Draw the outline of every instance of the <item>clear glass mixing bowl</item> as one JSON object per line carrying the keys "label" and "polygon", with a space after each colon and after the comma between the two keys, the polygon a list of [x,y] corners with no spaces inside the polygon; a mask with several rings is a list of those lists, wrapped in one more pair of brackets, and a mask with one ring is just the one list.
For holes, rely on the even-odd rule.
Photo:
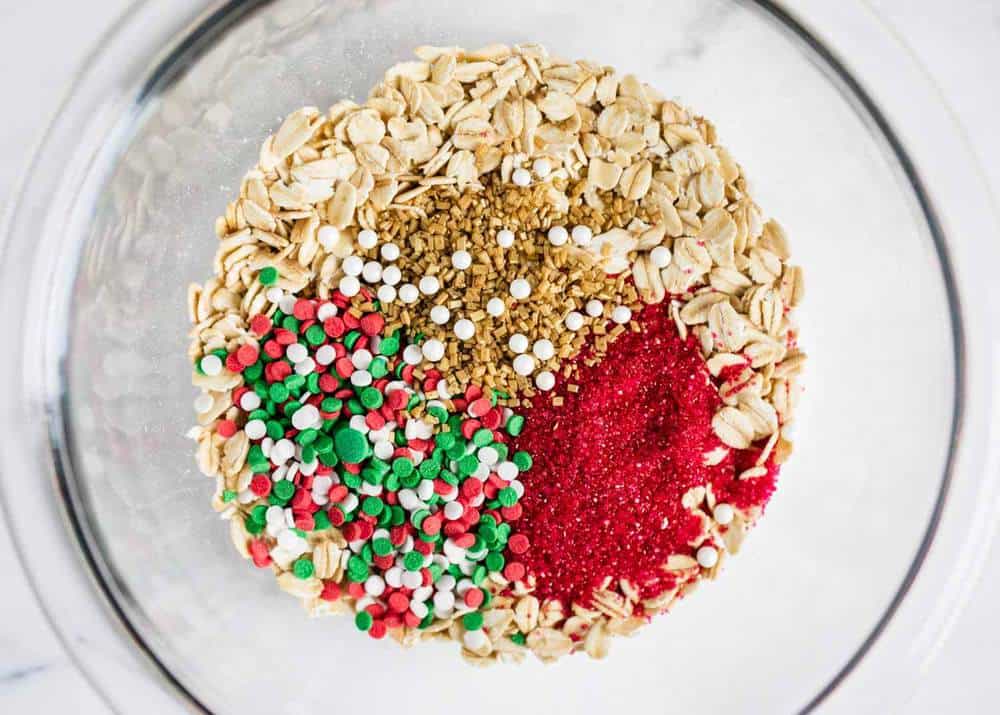
{"label": "clear glass mixing bowl", "polygon": [[[789,712],[813,708],[854,671],[910,591],[923,610],[898,614],[904,628],[941,620],[938,598],[959,569],[946,560],[916,582],[950,490],[959,510],[946,537],[959,544],[969,533],[976,489],[985,482],[989,396],[963,387],[990,383],[983,345],[990,331],[963,333],[963,323],[982,329],[986,277],[952,227],[942,224],[902,144],[855,79],[814,36],[775,5],[725,0],[471,2],[447,0],[360,2],[297,0],[222,3],[192,20],[198,2],[140,3],[101,44],[45,141],[6,234],[3,295],[22,342],[4,353],[10,429],[3,445],[5,499],[11,525],[43,604],[84,669],[122,711],[177,701],[214,712],[313,712],[322,707],[405,705],[408,712],[555,711]],[[811,356],[794,455],[765,519],[723,575],[633,639],[616,642],[610,658],[478,670],[467,668],[445,644],[408,651],[360,637],[347,619],[308,620],[266,573],[255,572],[234,554],[225,528],[208,507],[212,484],[196,472],[185,432],[192,420],[186,341],[185,285],[208,275],[214,250],[213,221],[234,195],[263,138],[295,107],[363,96],[382,71],[421,44],[480,44],[539,40],[561,56],[591,58],[632,72],[715,120],[724,142],[749,172],[759,204],[785,224],[809,284],[801,338]],[[888,652],[868,659],[879,699],[852,695],[857,712],[902,692],[939,633],[887,629]],[[850,45],[860,33],[888,42],[858,4],[844,2],[840,18],[805,2]],[[169,691],[115,687],[143,654]],[[94,587],[87,586],[67,543],[76,543]],[[883,61],[913,72],[897,48]],[[942,121],[937,101],[928,105],[924,122]],[[93,603],[101,593],[118,630]],[[945,260],[948,250],[963,254],[957,268]],[[70,538],[53,528],[61,512]]]}

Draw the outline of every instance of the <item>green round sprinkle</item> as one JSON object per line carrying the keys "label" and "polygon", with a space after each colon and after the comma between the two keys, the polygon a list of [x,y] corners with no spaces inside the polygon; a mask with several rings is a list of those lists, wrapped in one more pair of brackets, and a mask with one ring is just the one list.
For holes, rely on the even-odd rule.
{"label": "green round sprinkle", "polygon": [[473,611],[464,615],[462,619],[463,625],[466,630],[473,631],[481,629],[483,625],[483,615],[478,611]]}
{"label": "green round sprinkle", "polygon": [[350,330],[344,337],[343,342],[345,347],[349,350],[353,351],[354,346],[361,335],[360,331],[356,330]]}
{"label": "green round sprinkle", "polygon": [[251,461],[249,465],[253,474],[259,474],[266,473],[270,471],[270,463],[265,460],[263,461]]}
{"label": "green round sprinkle", "polygon": [[263,365],[259,362],[258,362],[244,369],[244,379],[249,382],[253,382],[260,378],[263,373]]}
{"label": "green round sprinkle", "polygon": [[344,473],[341,478],[344,484],[350,488],[355,490],[360,489],[363,480],[361,476],[359,475],[348,473]]}
{"label": "green round sprinkle", "polygon": [[521,434],[525,423],[525,419],[523,416],[514,414],[507,421],[505,428],[509,435],[513,436],[517,436]]}
{"label": "green round sprinkle", "polygon": [[343,401],[337,398],[328,397],[321,400],[320,407],[321,411],[328,413],[334,413],[343,408]]}
{"label": "green round sprinkle", "polygon": [[380,357],[373,360],[367,369],[374,379],[379,379],[385,376],[388,372],[388,368],[387,361],[383,358]]}
{"label": "green round sprinkle", "polygon": [[510,487],[506,487],[497,494],[497,498],[502,505],[507,507],[512,506],[517,502],[518,498],[516,491]]}
{"label": "green round sprinkle", "polygon": [[365,435],[358,431],[351,428],[344,428],[335,434],[334,439],[336,455],[344,462],[350,464],[359,464],[369,455],[369,443]]}
{"label": "green round sprinkle", "polygon": [[393,549],[392,542],[387,538],[378,538],[373,540],[372,544],[372,548],[375,554],[379,556],[385,556],[391,553]]}
{"label": "green round sprinkle", "polygon": [[505,559],[503,555],[496,551],[492,551],[486,556],[485,564],[487,569],[492,572],[501,572],[505,564]]}
{"label": "green round sprinkle", "polygon": [[370,629],[373,621],[372,615],[364,610],[357,613],[355,617],[355,624],[358,629],[365,632]]}
{"label": "green round sprinkle", "polygon": [[300,326],[300,321],[293,316],[287,316],[282,320],[281,325],[282,327],[290,332],[298,334]]}
{"label": "green round sprinkle", "polygon": [[403,564],[406,569],[410,571],[418,571],[423,566],[424,556],[419,552],[415,551],[411,551],[403,556]]}
{"label": "green round sprinkle", "polygon": [[362,510],[367,514],[371,516],[378,516],[382,511],[384,507],[383,501],[378,496],[369,496],[364,501],[362,505]]}
{"label": "green round sprinkle", "polygon": [[314,513],[314,530],[320,530],[330,528],[331,524],[328,515],[326,511],[321,510]]}
{"label": "green round sprinkle", "polygon": [[487,544],[494,542],[499,534],[496,527],[489,524],[481,523],[478,533],[479,537]]}
{"label": "green round sprinkle", "polygon": [[511,459],[520,471],[526,471],[531,468],[533,461],[530,455],[524,451],[516,451]]}
{"label": "green round sprinkle", "polygon": [[321,325],[315,324],[307,328],[305,335],[306,340],[312,345],[320,345],[325,341],[326,337],[324,330]]}
{"label": "green round sprinkle", "polygon": [[236,498],[237,494],[234,490],[224,490],[221,496],[223,502],[227,503],[231,501]]}
{"label": "green round sprinkle", "polygon": [[418,625],[418,629],[424,629],[428,627],[434,620],[434,612],[431,608]]}
{"label": "green round sprinkle", "polygon": [[310,393],[314,394],[318,394],[320,392],[319,383],[319,374],[314,372],[309,374],[306,378],[306,386]]}
{"label": "green round sprinkle", "polygon": [[398,339],[394,337],[390,337],[382,340],[380,343],[378,351],[380,355],[387,356],[395,355],[399,351],[400,343]]}
{"label": "green round sprinkle", "polygon": [[301,450],[301,461],[304,463],[311,463],[316,460],[317,454],[315,448],[311,445],[304,445]]}
{"label": "green round sprinkle", "polygon": [[489,607],[493,599],[493,595],[487,588],[482,590],[484,598],[481,608],[486,609]]}
{"label": "green round sprinkle", "polygon": [[382,393],[376,388],[368,386],[362,389],[360,395],[360,401],[368,410],[376,409],[382,406],[384,399]]}
{"label": "green round sprinkle", "polygon": [[347,406],[348,410],[351,415],[355,415],[360,414],[364,412],[364,408],[360,401],[353,398],[348,400]]}
{"label": "green round sprinkle", "polygon": [[449,432],[440,432],[435,438],[435,444],[439,449],[447,451],[455,442],[455,437],[453,433]]}
{"label": "green round sprinkle", "polygon": [[269,395],[270,399],[277,403],[281,403],[288,399],[289,394],[289,390],[283,383],[275,382],[270,385],[269,390]]}
{"label": "green round sprinkle", "polygon": [[303,387],[306,382],[306,378],[301,375],[293,373],[285,378],[283,381],[290,391]]}
{"label": "green round sprinkle", "polygon": [[310,578],[314,572],[314,566],[311,560],[300,558],[293,563],[293,567],[292,569],[295,576],[303,580]]}
{"label": "green round sprinkle", "polygon": [[369,569],[368,565],[362,557],[355,554],[352,554],[348,561],[347,569],[349,578],[350,577],[355,581],[361,581],[367,578],[369,574]]}
{"label": "green round sprinkle", "polygon": [[446,450],[446,455],[453,460],[460,460],[465,454],[465,443],[463,439],[462,441],[456,441],[451,447]]}
{"label": "green round sprinkle", "polygon": [[489,445],[493,440],[493,434],[491,430],[487,428],[480,428],[473,433],[472,442],[478,447],[483,447]]}
{"label": "green round sprinkle", "polygon": [[485,567],[480,565],[475,568],[471,577],[473,582],[476,586],[480,586],[485,580],[487,576],[487,571]]}
{"label": "green round sprinkle", "polygon": [[272,491],[274,495],[283,500],[291,499],[295,491],[295,486],[293,482],[286,480],[280,480],[274,484]]}
{"label": "green round sprinkle", "polygon": [[423,520],[430,516],[430,512],[425,509],[419,509],[411,514],[410,519],[411,525],[420,530]]}
{"label": "green round sprinkle", "polygon": [[498,461],[506,461],[508,456],[509,450],[507,445],[501,442],[497,442],[492,445],[493,449],[497,452],[498,456]]}
{"label": "green round sprinkle", "polygon": [[391,507],[392,518],[390,522],[392,526],[399,526],[406,522],[406,514],[402,507],[395,505]]}
{"label": "green round sprinkle", "polygon": [[458,477],[451,472],[446,470],[442,470],[439,475],[439,478],[445,482],[454,486],[456,486],[460,483]]}
{"label": "green round sprinkle", "polygon": [[441,469],[441,464],[431,459],[423,461],[419,466],[418,470],[424,479],[432,479],[440,473]]}
{"label": "green round sprinkle", "polygon": [[479,460],[472,454],[461,457],[458,461],[457,467],[460,475],[465,476],[470,475],[475,472],[479,465]]}
{"label": "green round sprinkle", "polygon": [[334,467],[340,462],[337,456],[332,450],[318,455],[319,462],[325,466]]}
{"label": "green round sprinkle", "polygon": [[400,477],[400,483],[403,487],[412,488],[418,486],[422,479],[418,471],[413,471],[412,473],[403,477]]}
{"label": "green round sprinkle", "polygon": [[386,508],[377,516],[377,522],[378,526],[383,527],[388,527],[391,523],[392,517],[392,513],[390,509]]}
{"label": "green round sprinkle", "polygon": [[272,266],[267,266],[259,271],[258,279],[261,284],[265,286],[272,286],[277,283],[279,276],[278,269]]}
{"label": "green round sprinkle", "polygon": [[398,491],[400,487],[400,481],[397,475],[391,473],[384,479],[383,485],[388,491],[393,492]]}
{"label": "green round sprinkle", "polygon": [[515,643],[519,645],[524,645],[526,642],[526,638],[524,634],[520,632],[516,632],[510,636],[510,640]]}
{"label": "green round sprinkle", "polygon": [[488,525],[495,528],[497,527],[497,523],[495,519],[492,515],[488,514],[483,514],[480,520],[480,529],[484,526]]}
{"label": "green round sprinkle", "polygon": [[399,457],[393,460],[391,468],[394,474],[401,478],[407,477],[413,473],[414,469],[413,463],[407,458],[403,457]]}
{"label": "green round sprinkle", "polygon": [[258,534],[262,532],[264,528],[264,524],[259,523],[252,518],[248,516],[245,520],[245,527],[248,533],[252,535]]}
{"label": "green round sprinkle", "polygon": [[327,435],[320,433],[313,442],[313,446],[318,454],[330,453],[334,446],[333,439]]}
{"label": "green round sprinkle", "polygon": [[298,401],[290,400],[283,405],[282,411],[286,417],[290,417],[301,408],[301,405]]}
{"label": "green round sprinkle", "polygon": [[[296,441],[301,445],[306,445],[313,444],[319,436],[321,434],[315,429],[309,428],[299,433],[296,437]],[[302,460],[305,461],[312,461],[310,460]]]}
{"label": "green round sprinkle", "polygon": [[360,552],[360,555],[364,562],[370,567],[373,563],[374,557],[374,553],[370,542],[364,544]]}
{"label": "green round sprinkle", "polygon": [[432,583],[436,583],[443,573],[442,567],[437,563],[432,563],[428,568],[431,575]]}

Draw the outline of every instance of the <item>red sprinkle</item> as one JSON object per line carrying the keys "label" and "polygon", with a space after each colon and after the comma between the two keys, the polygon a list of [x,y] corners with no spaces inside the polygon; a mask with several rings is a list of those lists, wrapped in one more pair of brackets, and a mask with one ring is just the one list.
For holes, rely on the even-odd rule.
{"label": "red sprinkle", "polygon": [[477,608],[484,602],[484,596],[482,591],[478,588],[469,588],[464,595],[464,601],[467,606],[471,608]]}
{"label": "red sprinkle", "polygon": [[228,439],[237,433],[237,426],[233,420],[223,419],[218,422],[216,426],[216,430],[219,435]]}

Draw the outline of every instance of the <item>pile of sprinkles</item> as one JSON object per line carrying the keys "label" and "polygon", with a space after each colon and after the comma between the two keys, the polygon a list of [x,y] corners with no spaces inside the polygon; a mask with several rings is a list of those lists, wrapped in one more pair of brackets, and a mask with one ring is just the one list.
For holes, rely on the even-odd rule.
{"label": "pile of sprinkles", "polygon": [[236,550],[315,615],[348,613],[357,629],[376,639],[458,641],[464,658],[477,664],[519,661],[530,653],[546,662],[577,651],[604,658],[611,636],[630,634],[716,574],[764,509],[792,447],[786,436],[800,391],[797,380],[805,361],[790,312],[803,298],[802,271],[791,264],[785,232],[752,203],[741,168],[717,142],[714,126],[634,78],[588,62],[560,60],[531,45],[417,49],[418,60],[393,66],[361,106],[345,99],[323,113],[310,107],[295,111],[264,144],[258,162],[215,227],[219,240],[212,278],[189,289],[192,367],[198,467],[217,482],[212,506],[225,518]]}

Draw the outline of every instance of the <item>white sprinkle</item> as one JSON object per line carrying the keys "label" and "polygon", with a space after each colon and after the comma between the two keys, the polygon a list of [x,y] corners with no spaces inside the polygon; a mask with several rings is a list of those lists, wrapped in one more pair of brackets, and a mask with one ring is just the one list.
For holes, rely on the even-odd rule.
{"label": "white sprinkle", "polygon": [[445,305],[435,305],[430,312],[430,317],[433,322],[438,325],[443,325],[447,323],[450,318],[450,311]]}
{"label": "white sprinkle", "polygon": [[366,387],[372,384],[373,378],[371,374],[366,370],[360,369],[362,370],[355,370],[351,375],[350,380],[351,384],[357,387]]}
{"label": "white sprinkle", "polygon": [[718,561],[718,551],[712,546],[707,545],[699,548],[696,555],[698,563],[704,568],[709,569],[715,566]]}
{"label": "white sprinkle", "polygon": [[419,291],[417,287],[409,283],[401,285],[398,291],[398,295],[401,301],[406,304],[411,304],[416,302],[419,298]]}
{"label": "white sprinkle", "polygon": [[387,585],[393,588],[400,588],[402,585],[403,568],[396,566],[392,566],[384,573],[384,579]]}
{"label": "white sprinkle", "polygon": [[503,248],[509,248],[514,245],[515,237],[513,232],[507,229],[502,229],[497,234],[496,239],[499,246]]}
{"label": "white sprinkle", "polygon": [[562,226],[554,226],[549,229],[547,235],[548,239],[551,244],[558,247],[563,245],[568,241],[569,235],[566,229]]}
{"label": "white sprinkle", "polygon": [[261,403],[261,397],[251,390],[244,393],[240,400],[240,407],[245,411],[250,412],[260,407]]}
{"label": "white sprinkle", "polygon": [[403,361],[410,365],[419,365],[423,360],[423,353],[421,349],[418,345],[410,344],[403,350]]}
{"label": "white sprinkle", "polygon": [[452,255],[451,259],[453,267],[459,270],[466,270],[472,265],[472,258],[470,252],[463,250],[457,250]]}
{"label": "white sprinkle", "polygon": [[475,324],[470,320],[464,318],[457,321],[454,326],[454,333],[459,339],[464,341],[470,339],[474,336],[476,331]]}
{"label": "white sprinkle", "polygon": [[555,353],[553,344],[550,340],[542,338],[544,339],[537,340],[532,347],[533,354],[541,361],[546,361],[552,358]]}
{"label": "white sprinkle", "polygon": [[386,304],[391,303],[397,298],[397,291],[393,286],[384,284],[377,289],[377,296],[380,302]]}
{"label": "white sprinkle", "polygon": [[[424,358],[431,362],[436,362],[441,360],[444,356],[445,352],[445,348],[443,343],[436,339],[429,339],[424,342],[421,348]],[[431,483],[428,479],[425,483]]]}
{"label": "white sprinkle", "polygon": [[440,591],[454,591],[457,583],[456,578],[449,573],[444,573],[435,583],[436,589]]}
{"label": "white sprinkle", "polygon": [[203,357],[200,362],[201,369],[207,376],[215,376],[220,374],[223,368],[223,364],[221,360],[217,355],[210,354]]}
{"label": "white sprinkle", "polygon": [[439,589],[435,595],[433,601],[436,609],[447,610],[454,607],[455,603],[455,598],[453,593],[449,590],[441,590]]}
{"label": "white sprinkle", "polygon": [[365,349],[360,349],[351,354],[351,361],[354,366],[359,369],[367,369],[373,360],[373,356],[371,352]]}
{"label": "white sprinkle", "polygon": [[325,225],[320,227],[317,233],[317,239],[326,252],[330,252],[338,241],[340,236],[339,230],[335,227],[331,225]]}
{"label": "white sprinkle", "polygon": [[463,645],[469,650],[475,652],[486,647],[489,642],[489,638],[481,627],[480,629],[467,631],[462,635]]}
{"label": "white sprinkle", "polygon": [[632,311],[626,306],[618,306],[613,309],[611,316],[612,319],[615,323],[622,324],[628,323],[632,317]]}
{"label": "white sprinkle", "polygon": [[328,365],[334,362],[336,355],[334,348],[330,345],[323,345],[315,352],[315,359],[318,364],[323,365]]}
{"label": "white sprinkle", "polygon": [[588,301],[585,308],[587,314],[592,317],[600,317],[603,313],[603,305],[600,300],[593,299]]}
{"label": "white sprinkle", "polygon": [[724,503],[720,503],[715,506],[713,513],[713,515],[717,523],[721,525],[727,525],[732,522],[735,515],[735,511],[731,505]]}
{"label": "white sprinkle", "polygon": [[486,312],[493,317],[499,317],[505,312],[506,308],[504,301],[501,298],[495,297],[489,300],[486,305]]}
{"label": "white sprinkle", "polygon": [[332,303],[328,302],[322,304],[317,310],[316,316],[318,321],[322,322],[328,319],[328,318],[336,316],[338,312],[337,307]]}
{"label": "white sprinkle", "polygon": [[340,279],[338,287],[342,294],[347,297],[352,297],[358,294],[360,290],[360,281],[354,276],[346,275]]}
{"label": "white sprinkle", "polygon": [[283,313],[292,314],[297,300],[295,296],[291,294],[284,294],[278,304],[280,309]]}
{"label": "white sprinkle", "polygon": [[521,187],[525,187],[531,184],[531,175],[529,171],[523,168],[519,168],[514,170],[511,177],[514,184]]}
{"label": "white sprinkle", "polygon": [[536,175],[540,178],[544,179],[550,174],[552,169],[551,162],[545,158],[538,158],[533,163],[532,167]]}
{"label": "white sprinkle", "polygon": [[307,404],[299,408],[292,416],[292,425],[298,430],[306,430],[316,425],[320,420],[319,410],[315,406]]}
{"label": "white sprinkle", "polygon": [[379,440],[373,444],[373,452],[376,457],[383,460],[389,460],[392,456],[395,450],[394,446],[389,440]]}
{"label": "white sprinkle", "polygon": [[278,303],[284,298],[284,293],[281,288],[274,286],[267,290],[266,294],[266,298],[273,303]]}
{"label": "white sprinkle", "polygon": [[418,587],[422,584],[422,574],[418,571],[404,571],[401,578],[403,587],[414,589]]}
{"label": "white sprinkle", "polygon": [[367,283],[375,283],[381,280],[382,274],[382,267],[380,263],[376,261],[369,261],[364,264],[362,271],[362,276]]}
{"label": "white sprinkle", "polygon": [[346,275],[356,277],[362,274],[364,263],[363,259],[360,256],[352,255],[344,259],[341,265],[343,271]]}
{"label": "white sprinkle", "polygon": [[400,250],[398,246],[393,243],[386,243],[381,246],[380,253],[381,258],[387,261],[394,261],[398,259],[400,255]]}
{"label": "white sprinkle", "polygon": [[299,343],[292,343],[286,347],[285,353],[287,358],[294,363],[300,362],[309,356],[307,347]]}
{"label": "white sprinkle", "polygon": [[554,388],[555,382],[555,375],[550,371],[540,371],[535,377],[535,383],[538,388],[543,391],[548,391]]}
{"label": "white sprinkle", "polygon": [[531,293],[531,285],[525,278],[517,278],[510,283],[509,290],[511,296],[517,300],[523,300],[528,298]]}
{"label": "white sprinkle", "polygon": [[385,285],[394,286],[400,282],[402,277],[400,269],[394,265],[390,265],[383,268],[381,279]]}
{"label": "white sprinkle", "polygon": [[416,617],[422,619],[427,616],[428,610],[427,605],[421,602],[413,600],[410,604],[410,611],[413,612]]}
{"label": "white sprinkle", "polygon": [[490,466],[495,465],[499,460],[499,454],[495,448],[488,446],[480,448],[477,452],[477,457],[481,463]]}
{"label": "white sprinkle", "polygon": [[449,520],[454,520],[461,519],[464,514],[465,509],[459,502],[451,502],[445,505],[444,510],[445,517]]}
{"label": "white sprinkle", "polygon": [[420,292],[426,295],[433,295],[440,290],[440,283],[437,277],[433,276],[423,276],[419,282],[419,288]]}
{"label": "white sprinkle", "polygon": [[[201,393],[194,401],[194,409],[199,414],[207,413],[212,407],[214,403],[213,397],[208,393]],[[257,397],[255,393],[251,392],[247,392],[244,396],[244,398],[250,395]],[[249,411],[256,408],[248,408],[244,407],[243,409]],[[242,400],[241,401],[241,407],[243,407]],[[259,397],[258,399],[258,406],[259,404]]]}
{"label": "white sprinkle", "polygon": [[244,430],[248,438],[252,440],[258,440],[263,438],[266,433],[266,424],[263,420],[255,419],[247,422],[244,428]]}
{"label": "white sprinkle", "polygon": [[571,311],[566,317],[564,321],[566,328],[572,331],[577,331],[583,327],[584,321],[584,316],[580,313],[576,311]]}
{"label": "white sprinkle", "polygon": [[378,237],[374,230],[368,229],[364,229],[359,232],[357,239],[358,243],[362,248],[367,249],[374,248],[377,243]]}
{"label": "white sprinkle", "polygon": [[374,574],[366,579],[364,584],[365,592],[372,597],[377,598],[385,591],[386,585],[382,577]]}
{"label": "white sprinkle", "polygon": [[657,246],[650,251],[649,256],[650,262],[654,267],[661,268],[668,266],[671,260],[671,252],[666,246]]}
{"label": "white sprinkle", "polygon": [[516,479],[519,473],[518,467],[512,461],[503,461],[496,466],[495,471],[501,479],[508,482]]}
{"label": "white sprinkle", "polygon": [[531,355],[525,354],[521,354],[513,359],[513,367],[516,373],[523,376],[528,376],[535,370],[535,360]]}
{"label": "white sprinkle", "polygon": [[585,247],[591,244],[593,237],[593,232],[587,225],[578,225],[573,228],[571,233],[574,243],[581,247]]}
{"label": "white sprinkle", "polygon": [[294,370],[296,374],[303,375],[307,375],[311,373],[315,370],[316,364],[312,358],[307,357],[305,360],[295,363]]}
{"label": "white sprinkle", "polygon": [[527,337],[520,333],[513,333],[508,340],[508,346],[510,350],[516,354],[524,353],[529,348],[529,341]]}

